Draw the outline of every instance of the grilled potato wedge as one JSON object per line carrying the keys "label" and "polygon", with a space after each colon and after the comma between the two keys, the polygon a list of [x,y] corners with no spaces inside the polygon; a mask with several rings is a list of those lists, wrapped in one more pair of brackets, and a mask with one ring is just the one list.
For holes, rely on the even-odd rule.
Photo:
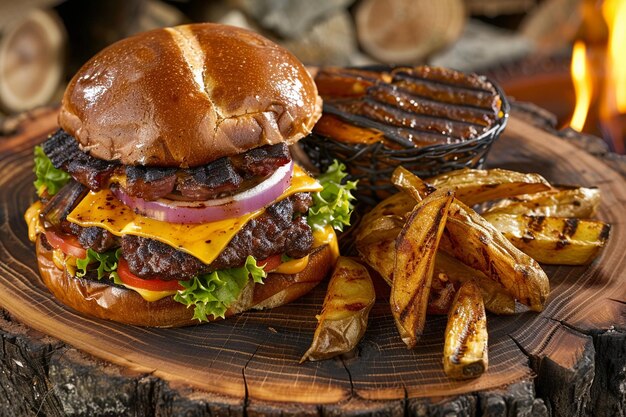
{"label": "grilled potato wedge", "polygon": [[[436,188],[427,184],[419,177],[403,167],[400,166],[393,170],[391,180],[396,188],[412,197],[417,203],[428,195],[436,190]],[[396,202],[397,206],[404,202],[399,199]]]}
{"label": "grilled potato wedge", "polygon": [[[356,240],[361,240],[374,229],[378,229],[382,228],[377,226],[378,219],[387,217],[399,219],[401,220],[400,228],[401,228],[407,216],[413,209],[417,203],[415,199],[405,193],[400,192],[392,195],[382,201],[366,214],[363,217],[356,235]],[[418,194],[418,201],[422,199]]]}
{"label": "grilled potato wedge", "polygon": [[427,311],[427,315],[447,315],[451,307],[458,288],[453,282],[449,280],[447,276],[443,274],[437,274],[436,267],[433,275],[429,297]]}
{"label": "grilled potato wedge", "polygon": [[[357,249],[362,259],[376,271],[385,281],[390,286],[392,286],[393,278],[393,272],[395,261],[395,238],[391,239],[382,239],[378,242],[374,242],[358,246]],[[395,235],[399,234],[399,229]]]}
{"label": "grilled potato wedge", "polygon": [[318,322],[311,346],[303,356],[300,362],[307,360],[315,361],[330,358],[350,351],[356,347],[366,330],[369,313],[375,301],[375,290],[368,271],[364,266],[353,260],[345,257],[339,257],[328,286],[321,314],[317,316]]}
{"label": "grilled potato wedge", "polygon": [[467,282],[474,282],[480,288],[486,310],[495,314],[506,315],[515,313],[515,299],[498,284],[488,278],[485,274],[466,265],[457,259],[441,251],[438,251],[435,264],[435,276],[443,276],[448,280],[458,287]]}
{"label": "grilled potato wedge", "polygon": [[600,203],[600,191],[598,188],[570,187],[564,188],[562,187],[551,190],[533,194],[523,195],[508,199],[501,200],[484,212],[484,214],[522,214],[540,216],[590,218],[594,215],[596,210]]}
{"label": "grilled potato wedge", "polygon": [[[489,278],[502,286],[503,290],[525,305],[529,306],[531,310],[542,311],[549,291],[549,282],[547,276],[536,261],[512,245],[495,227],[469,207],[455,198],[450,206],[450,210],[445,228],[446,232],[441,239],[440,249],[460,260],[465,264],[484,273]],[[398,167],[393,171],[392,182],[399,188],[418,198],[423,198],[429,190],[427,185],[418,177],[402,167]]]}
{"label": "grilled potato wedge", "polygon": [[323,67],[318,70],[315,76],[315,81],[318,91],[321,96],[343,97],[359,97],[365,95],[367,89],[380,81],[390,82],[389,75],[379,72],[355,69],[334,67]]}
{"label": "grilled potato wedge", "polygon": [[355,240],[358,245],[366,245],[389,239],[395,240],[405,223],[405,217],[401,216],[390,215],[376,218],[371,218],[371,216],[367,219],[367,223],[361,222],[362,225],[357,233]]}
{"label": "grilled potato wedge", "polygon": [[484,217],[516,247],[539,262],[547,264],[576,265],[586,265],[594,260],[605,245],[610,233],[610,225],[600,221],[582,220],[575,218],[567,218],[512,214],[488,214]]}
{"label": "grilled potato wedge", "polygon": [[[502,315],[515,313],[515,300],[498,284],[489,279],[486,275],[464,264],[457,259],[441,251],[437,251],[433,280],[438,277],[443,282],[448,281],[457,287],[468,281],[475,281],[481,289],[486,308],[489,312]],[[358,251],[362,259],[371,267],[391,286],[393,281],[393,271],[395,260],[395,238],[399,233],[401,229],[386,230],[384,233],[395,234],[394,237],[382,235],[379,240],[374,240],[376,234],[370,234],[372,241],[365,244],[357,244]],[[434,283],[430,291],[438,293],[430,295],[428,314],[445,314],[449,309],[448,288],[442,284],[441,291],[437,291]]]}
{"label": "grilled potato wedge", "polygon": [[487,322],[481,292],[477,285],[473,281],[468,281],[461,286],[456,295],[449,313],[445,337],[443,360],[444,371],[451,379],[468,379],[480,376],[488,367],[488,341]]}
{"label": "grilled potato wedge", "polygon": [[446,232],[441,241],[440,248],[445,252],[457,258],[467,265],[482,272],[495,283],[499,283],[507,293],[523,304],[529,306],[531,310],[542,311],[549,292],[549,282],[546,274],[535,260],[522,252],[514,246],[493,226],[486,220],[464,204],[455,200],[452,205],[446,228]]}
{"label": "grilled potato wedge", "polygon": [[[515,303],[513,298],[502,292],[500,288],[481,273],[462,264],[456,259],[449,257],[450,261],[461,265],[453,269],[447,265],[441,266],[438,261],[442,255],[447,256],[438,251],[428,303],[427,314],[435,314],[440,315],[448,313],[457,288],[461,283],[473,278],[484,287],[483,292],[489,303],[488,310],[497,314],[510,314],[514,312]],[[362,259],[380,275],[391,288],[393,281],[393,273],[396,252],[395,237],[359,246],[359,253]],[[400,230],[396,230],[396,237]]]}
{"label": "grilled potato wedge", "polygon": [[427,183],[438,189],[442,188],[455,190],[455,194],[457,199],[470,206],[492,200],[506,198],[524,194],[530,194],[551,189],[550,185],[540,174],[528,174],[501,169],[482,170],[465,168],[447,173],[428,179]]}
{"label": "grilled potato wedge", "polygon": [[404,342],[409,348],[413,348],[422,334],[425,322],[437,248],[446,223],[449,208],[454,198],[452,192],[446,192],[442,190],[433,192],[418,204],[410,214],[405,225],[396,240],[396,252],[390,301],[392,313],[401,337]]}
{"label": "grilled potato wedge", "polygon": [[355,235],[355,245],[361,257],[391,286],[393,279],[393,270],[395,262],[395,240],[405,224],[407,216],[413,209],[417,203],[409,196],[403,193],[397,193],[385,199],[364,216]]}

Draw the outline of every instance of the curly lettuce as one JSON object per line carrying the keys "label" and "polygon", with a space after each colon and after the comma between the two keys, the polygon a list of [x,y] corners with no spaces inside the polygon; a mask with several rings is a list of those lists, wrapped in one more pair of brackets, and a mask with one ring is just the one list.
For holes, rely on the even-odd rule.
{"label": "curly lettuce", "polygon": [[75,275],[80,278],[86,276],[88,269],[88,265],[97,264],[96,270],[98,280],[99,280],[106,276],[117,283],[118,277],[117,271],[118,263],[121,252],[121,248],[116,249],[118,250],[99,253],[91,249],[87,249],[86,257],[82,259],[76,259],[76,271]]}
{"label": "curly lettuce", "polygon": [[319,230],[328,225],[332,226],[336,230],[343,231],[344,226],[350,225],[350,217],[354,207],[351,201],[355,198],[350,191],[356,189],[357,181],[343,181],[347,175],[344,165],[336,160],[328,167],[327,171],[316,178],[323,187],[322,191],[312,194],[313,200],[313,204],[309,210],[307,220],[312,229]]}
{"label": "curly lettuce", "polygon": [[[178,281],[184,289],[177,292],[174,296],[174,300],[189,307],[194,307],[194,318],[200,321],[208,321],[209,316],[224,318],[226,310],[238,299],[243,289],[248,283],[250,278],[253,282],[262,284],[267,274],[252,256],[247,256],[245,266],[215,271],[211,273],[198,275],[187,281]],[[118,265],[121,249],[100,253],[88,248],[86,257],[82,259],[76,259],[76,277],[82,278],[90,271],[96,270],[98,280],[106,277],[117,284],[124,285],[117,272]]]}
{"label": "curly lettuce", "polygon": [[44,152],[41,146],[36,146],[34,149],[34,171],[37,177],[34,183],[38,193],[41,196],[45,190],[51,196],[57,193],[70,179],[70,175],[63,171],[54,167],[50,160]]}
{"label": "curly lettuce", "polygon": [[257,265],[256,261],[252,256],[248,256],[245,265],[241,267],[221,270],[196,276],[188,281],[178,281],[185,288],[174,295],[174,300],[189,307],[194,306],[194,319],[201,321],[208,321],[208,316],[224,318],[226,310],[238,299],[242,290],[248,284],[250,276],[254,283],[262,283],[267,274],[263,269]]}
{"label": "curly lettuce", "polygon": [[[219,270],[208,274],[200,274],[187,281],[178,281],[183,288],[174,295],[174,300],[194,309],[194,319],[201,321],[208,321],[210,316],[224,318],[229,307],[239,299],[243,290],[251,280],[255,283],[262,283],[267,274],[252,256],[248,256],[243,267]],[[330,226],[337,230],[342,231],[344,227],[350,224],[350,218],[353,208],[351,201],[355,198],[350,192],[356,188],[356,181],[346,181],[345,166],[336,160],[318,179],[324,189],[312,195],[313,204],[309,210],[307,221],[315,231]],[[76,276],[81,277],[86,276],[87,268],[96,270],[98,279],[107,277],[117,283],[121,283],[117,272],[120,250],[101,253],[88,249],[86,258],[76,260]],[[70,179],[67,174],[54,168],[39,146],[35,151],[36,157],[37,187],[45,186],[49,194],[55,193]],[[287,261],[288,257],[283,256],[283,261]]]}

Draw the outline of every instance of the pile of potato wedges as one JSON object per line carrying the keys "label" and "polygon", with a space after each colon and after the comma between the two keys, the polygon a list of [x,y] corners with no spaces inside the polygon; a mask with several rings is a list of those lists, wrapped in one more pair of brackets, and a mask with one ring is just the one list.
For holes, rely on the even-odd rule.
{"label": "pile of potato wedges", "polygon": [[[400,337],[409,349],[415,346],[423,332],[428,314],[448,314],[443,356],[443,369],[449,377],[457,379],[473,378],[482,374],[488,367],[488,340],[486,311],[495,314],[512,314],[526,310],[542,311],[549,294],[549,279],[539,264],[585,265],[593,261],[609,237],[610,225],[591,219],[600,202],[600,191],[594,188],[553,186],[538,174],[527,174],[500,169],[482,170],[466,169],[450,172],[424,181],[402,167],[397,167],[390,180],[400,191],[381,202],[362,218],[354,236],[359,257],[391,287],[390,306]],[[327,358],[352,350],[365,332],[368,313],[376,299],[368,270],[353,259],[341,257],[331,279],[312,345],[303,358],[313,360]]]}

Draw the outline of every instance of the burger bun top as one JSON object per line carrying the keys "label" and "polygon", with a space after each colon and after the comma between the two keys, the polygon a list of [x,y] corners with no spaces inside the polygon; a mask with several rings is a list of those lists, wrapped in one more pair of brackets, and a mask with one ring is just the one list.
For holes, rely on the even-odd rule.
{"label": "burger bun top", "polygon": [[77,72],[65,91],[59,118],[59,125],[77,139],[82,149],[94,157],[106,160],[118,160],[127,165],[162,166],[186,168],[203,165],[222,157],[235,155],[260,146],[284,142],[291,144],[308,134],[321,115],[321,103],[314,81],[303,65],[288,51],[255,33],[226,25],[203,23],[153,30],[117,42],[98,53]]}

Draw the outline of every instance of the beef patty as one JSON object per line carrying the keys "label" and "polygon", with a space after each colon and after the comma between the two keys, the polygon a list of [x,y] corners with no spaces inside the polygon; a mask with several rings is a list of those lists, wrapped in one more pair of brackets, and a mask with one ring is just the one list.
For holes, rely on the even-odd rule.
{"label": "beef patty", "polygon": [[[275,254],[286,254],[291,257],[298,258],[305,256],[310,252],[313,241],[312,230],[302,215],[306,213],[313,201],[309,193],[298,193],[268,207],[263,214],[247,223],[234,237],[216,259],[208,266],[195,257],[156,240],[128,235],[121,237],[122,256],[128,263],[131,273],[143,278],[159,277],[164,280],[187,280],[200,273],[206,273],[216,270],[242,266],[249,254],[259,261]],[[103,229],[92,227],[84,228],[71,223],[68,228],[85,248],[91,248],[99,252],[111,250],[119,244],[119,240]]]}

